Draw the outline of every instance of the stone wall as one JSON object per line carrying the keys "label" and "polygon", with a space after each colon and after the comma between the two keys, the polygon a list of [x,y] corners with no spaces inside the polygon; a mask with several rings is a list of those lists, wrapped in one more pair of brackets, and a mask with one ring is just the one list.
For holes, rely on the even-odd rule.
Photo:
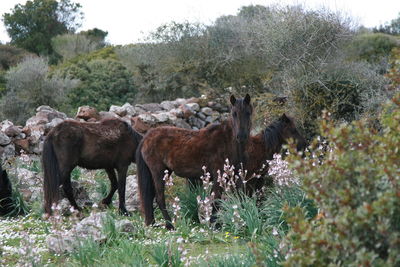
{"label": "stone wall", "polygon": [[121,106],[111,106],[109,111],[97,111],[94,107],[84,106],[79,108],[75,118],[68,118],[66,114],[58,111],[48,106],[38,106],[36,115],[27,120],[25,126],[18,126],[7,120],[0,122],[0,154],[2,159],[8,158],[21,153],[32,154],[41,154],[45,137],[48,132],[54,127],[66,119],[74,119],[84,121],[94,122],[106,118],[113,117],[123,119],[139,132],[143,134],[150,128],[165,125],[170,125],[183,128],[197,130],[206,126],[211,123],[219,122],[228,118],[228,102],[224,100],[214,101],[210,101],[205,98],[195,98],[185,99],[179,98],[172,101],[164,101],[160,103],[137,104],[134,106],[128,103]]}

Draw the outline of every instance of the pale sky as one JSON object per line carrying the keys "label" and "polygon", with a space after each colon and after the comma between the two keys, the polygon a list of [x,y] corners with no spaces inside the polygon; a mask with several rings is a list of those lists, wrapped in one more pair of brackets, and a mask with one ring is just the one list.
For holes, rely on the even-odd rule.
{"label": "pale sky", "polygon": [[[134,43],[142,39],[149,31],[153,30],[162,24],[173,21],[182,22],[186,21],[193,22],[211,23],[217,18],[222,15],[227,15],[236,14],[239,8],[242,6],[253,4],[269,5],[278,3],[291,5],[296,4],[300,4],[308,8],[316,8],[325,7],[333,11],[338,11],[354,18],[356,22],[367,27],[373,27],[390,21],[399,16],[400,10],[400,0],[300,0],[184,0],[72,0],[72,2],[81,3],[84,14],[84,20],[81,28],[77,31],[91,29],[95,27],[109,32],[107,41],[112,44],[125,44]],[[27,0],[0,0],[0,15],[10,11],[18,3],[24,4]],[[5,29],[2,20],[0,22],[0,41],[3,43],[10,41]]]}

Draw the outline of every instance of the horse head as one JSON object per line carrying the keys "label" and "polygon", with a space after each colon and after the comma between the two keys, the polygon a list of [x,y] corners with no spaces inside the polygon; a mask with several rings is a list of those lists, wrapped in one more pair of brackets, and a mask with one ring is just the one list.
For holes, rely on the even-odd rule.
{"label": "horse head", "polygon": [[306,144],[307,144],[305,139],[299,132],[294,122],[293,118],[287,116],[285,113],[278,119],[280,123],[282,123],[281,135],[283,140],[293,139],[296,141],[297,145],[297,149],[298,151],[302,151],[306,148]]}
{"label": "horse head", "polygon": [[231,112],[233,131],[234,136],[239,143],[244,144],[248,141],[250,135],[251,125],[251,117],[253,112],[253,108],[249,94],[245,94],[247,95],[242,99],[236,99],[234,95],[231,95],[230,99],[231,105]]}

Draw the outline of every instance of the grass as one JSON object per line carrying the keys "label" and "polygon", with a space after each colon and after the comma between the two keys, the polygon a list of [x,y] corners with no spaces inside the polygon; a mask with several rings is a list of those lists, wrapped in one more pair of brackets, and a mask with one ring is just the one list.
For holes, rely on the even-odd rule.
{"label": "grass", "polygon": [[[46,237],[56,229],[69,230],[77,221],[67,216],[61,217],[56,225],[42,218],[43,213],[41,200],[26,204],[18,190],[14,190],[19,209],[24,211],[27,215],[3,219],[0,219],[0,266],[16,266],[28,263],[38,266],[196,266],[278,266],[283,258],[279,250],[280,243],[287,230],[283,206],[288,205],[302,205],[311,217],[316,212],[314,207],[305,197],[300,188],[292,187],[278,187],[268,193],[263,200],[238,194],[226,195],[220,204],[219,220],[221,228],[217,229],[211,228],[199,222],[197,196],[200,195],[202,200],[207,195],[202,187],[188,187],[185,180],[177,178],[172,187],[167,188],[167,203],[171,204],[175,196],[179,197],[180,212],[175,221],[175,231],[168,231],[162,227],[145,227],[143,219],[139,212],[134,212],[130,218],[119,216],[117,209],[108,209],[107,215],[102,223],[102,231],[107,237],[106,241],[100,244],[89,237],[80,239],[73,252],[58,254],[51,252],[46,243]],[[96,193],[99,201],[109,191],[109,182],[105,171],[86,172],[77,168],[74,179],[82,182],[87,190]],[[120,233],[116,226],[116,220],[127,219],[133,224],[135,231],[128,233]],[[155,213],[157,224],[164,225],[161,213],[157,208]],[[34,164],[30,169],[40,172]],[[84,212],[83,216],[89,216],[90,210]],[[173,211],[170,204],[171,216]]]}

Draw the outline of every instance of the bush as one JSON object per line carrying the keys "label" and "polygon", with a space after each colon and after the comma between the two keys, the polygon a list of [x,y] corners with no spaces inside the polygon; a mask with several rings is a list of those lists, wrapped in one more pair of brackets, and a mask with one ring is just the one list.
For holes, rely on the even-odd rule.
{"label": "bush", "polygon": [[350,58],[353,60],[363,60],[367,61],[371,63],[380,63],[380,61],[386,60],[390,54],[391,50],[395,47],[400,45],[400,41],[394,37],[390,35],[381,33],[367,33],[363,34],[356,35],[350,43],[348,49]]}
{"label": "bush", "polygon": [[98,49],[102,46],[102,41],[95,41],[91,39],[85,35],[81,34],[65,34],[63,35],[59,35],[52,38],[52,46],[55,52],[62,56],[64,60],[68,60],[77,56],[81,54],[86,54],[94,51]]}
{"label": "bush", "polygon": [[135,99],[136,89],[131,75],[123,65],[118,61],[114,59],[115,55],[112,48],[105,48],[90,54],[78,57],[71,60],[62,65],[58,70],[65,77],[70,77],[81,80],[79,85],[68,93],[66,102],[63,108],[66,112],[74,113],[78,107],[85,105],[93,106],[99,110],[107,110],[112,105],[121,105],[127,102],[133,102]]}
{"label": "bush", "polygon": [[[332,149],[328,150],[322,162],[320,158],[311,157],[306,160],[298,157],[291,158],[293,166],[303,182],[303,187],[309,197],[315,201],[319,209],[319,213],[317,217],[310,221],[304,217],[303,213],[299,208],[290,209],[293,215],[289,221],[291,229],[287,236],[285,244],[287,258],[283,266],[331,266],[335,265],[352,266],[400,266],[400,196],[399,192],[400,184],[400,151],[398,147],[400,140],[400,95],[397,95],[381,115],[382,133],[368,127],[366,121],[357,121],[347,125],[343,124],[335,128],[330,120],[321,122],[321,132],[327,139]],[[313,150],[319,145],[315,141]]]}
{"label": "bush", "polygon": [[0,109],[2,120],[7,118],[18,124],[23,124],[25,120],[34,114],[36,108],[41,105],[48,105],[56,108],[64,99],[65,93],[76,86],[79,81],[66,78],[61,78],[56,75],[52,77],[48,76],[49,67],[43,58],[33,57],[29,57],[15,67],[9,70],[6,75],[6,93],[0,101]]}
{"label": "bush", "polygon": [[23,49],[15,47],[8,45],[1,45],[0,43],[0,71],[3,70],[7,70],[11,67],[15,66],[23,60],[26,56],[30,55],[30,53]]}
{"label": "bush", "polygon": [[386,75],[391,81],[390,89],[394,91],[400,89],[400,47],[397,47],[392,50],[390,61],[391,66],[387,74]]}
{"label": "bush", "polygon": [[286,81],[287,93],[291,102],[289,106],[291,110],[295,113],[300,125],[305,131],[306,136],[309,138],[313,137],[318,131],[317,121],[324,109],[332,113],[333,119],[341,121],[351,121],[360,118],[363,113],[376,114],[379,110],[380,105],[389,98],[390,94],[386,90],[389,80],[377,73],[370,64],[359,62],[346,62],[338,55],[338,59],[328,62],[321,62],[313,72],[299,68],[288,69],[286,74],[282,74],[282,79]]}

